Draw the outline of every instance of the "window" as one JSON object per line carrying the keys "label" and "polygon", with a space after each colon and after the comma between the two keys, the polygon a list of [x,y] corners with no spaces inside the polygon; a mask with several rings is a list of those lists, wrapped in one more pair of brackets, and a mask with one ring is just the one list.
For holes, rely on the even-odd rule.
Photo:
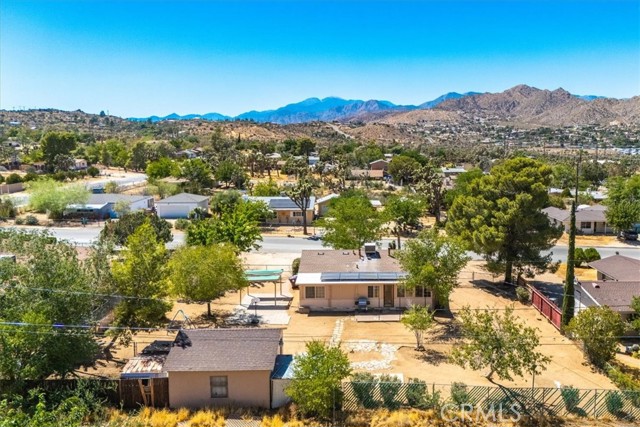
{"label": "window", "polygon": [[303,216],[301,211],[293,211],[292,214],[293,217],[301,217]]}
{"label": "window", "polygon": [[228,397],[228,376],[211,376],[210,378],[211,398],[224,398]]}
{"label": "window", "polygon": [[368,286],[368,297],[371,298],[379,298],[379,286]]}
{"label": "window", "polygon": [[581,222],[580,228],[583,229],[591,229],[592,227],[591,228],[592,223],[590,222]]}
{"label": "window", "polygon": [[320,299],[325,298],[325,291],[324,287],[320,286],[308,286],[306,287],[305,288],[305,298],[310,299]]}
{"label": "window", "polygon": [[424,286],[416,286],[415,291],[415,296],[418,297],[425,297],[430,298],[431,296],[431,291],[427,289],[426,290]]}
{"label": "window", "polygon": [[405,297],[405,290],[404,286],[398,286],[397,289],[397,297],[400,298]]}

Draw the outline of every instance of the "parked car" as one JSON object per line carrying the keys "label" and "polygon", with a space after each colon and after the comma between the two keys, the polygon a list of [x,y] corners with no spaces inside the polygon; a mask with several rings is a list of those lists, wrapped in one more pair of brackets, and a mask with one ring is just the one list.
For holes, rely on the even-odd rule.
{"label": "parked car", "polygon": [[628,240],[637,241],[638,239],[638,232],[637,232],[633,230],[624,230],[619,232],[618,237],[619,240]]}
{"label": "parked car", "polygon": [[291,284],[292,288],[297,289],[298,287],[298,285],[296,283],[297,275],[293,275],[289,277],[289,280]]}

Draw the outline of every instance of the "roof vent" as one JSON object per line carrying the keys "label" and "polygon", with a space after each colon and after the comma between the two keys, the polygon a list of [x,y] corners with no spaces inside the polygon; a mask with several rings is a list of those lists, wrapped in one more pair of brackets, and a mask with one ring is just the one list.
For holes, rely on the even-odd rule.
{"label": "roof vent", "polygon": [[592,286],[597,289],[601,288],[599,287],[601,286],[597,283],[592,283]]}
{"label": "roof vent", "polygon": [[365,254],[374,254],[377,252],[376,249],[376,244],[374,243],[365,243],[364,246],[364,250]]}
{"label": "roof vent", "polygon": [[324,255],[324,252],[317,252],[317,255]]}

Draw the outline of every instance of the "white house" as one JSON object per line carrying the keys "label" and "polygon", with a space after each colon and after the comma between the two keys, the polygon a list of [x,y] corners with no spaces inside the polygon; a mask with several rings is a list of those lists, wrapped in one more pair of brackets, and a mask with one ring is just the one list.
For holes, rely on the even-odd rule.
{"label": "white house", "polygon": [[181,193],[176,195],[168,197],[155,203],[157,213],[160,218],[169,219],[184,218],[188,218],[189,213],[198,208],[208,211],[209,205],[209,197],[193,194],[185,193]]}
{"label": "white house", "polygon": [[[607,223],[605,214],[607,207],[602,205],[579,205],[576,210],[576,229],[580,234],[613,233],[612,229]],[[557,225],[562,224],[565,232],[569,232],[571,214],[570,210],[553,207],[549,207],[541,210],[546,213],[552,224]]]}

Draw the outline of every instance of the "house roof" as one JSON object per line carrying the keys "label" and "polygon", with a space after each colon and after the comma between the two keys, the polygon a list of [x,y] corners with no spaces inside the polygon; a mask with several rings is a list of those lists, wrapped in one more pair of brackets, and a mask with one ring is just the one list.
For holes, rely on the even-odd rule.
{"label": "house roof", "polygon": [[166,198],[156,203],[156,205],[163,204],[179,204],[186,203],[184,204],[193,203],[199,203],[206,200],[208,201],[210,197],[205,196],[187,193],[183,193],[177,194]]}
{"label": "house roof", "polygon": [[[245,196],[246,199],[256,201],[261,201],[265,203],[270,209],[275,211],[282,210],[287,210],[300,211],[300,208],[288,197],[267,197],[249,196]],[[313,209],[315,202],[315,197],[311,196],[309,200],[307,205],[307,209]]]}
{"label": "house roof", "polygon": [[618,312],[627,313],[632,311],[630,305],[633,297],[640,294],[640,281],[584,281],[579,283],[576,291],[585,293],[594,303],[600,306],[608,306],[613,310]]}
{"label": "house roof", "polygon": [[105,193],[101,194],[91,194],[86,204],[98,205],[100,204],[115,203],[119,201],[125,201],[130,203],[134,203],[143,200],[152,199],[152,196],[136,195],[113,194],[111,193]]}
{"label": "house roof", "polygon": [[617,281],[640,280],[640,260],[620,255],[615,255],[589,263],[588,265],[592,268]]}
{"label": "house roof", "polygon": [[316,202],[316,204],[321,204],[331,200],[335,198],[339,197],[339,194],[333,193],[330,194],[325,196],[317,199]]}
{"label": "house roof", "polygon": [[356,169],[351,169],[350,172],[351,177],[359,178],[363,177],[378,178],[383,178],[384,176],[384,171],[382,170],[357,169]]}
{"label": "house roof", "polygon": [[196,329],[182,330],[176,338],[176,343],[180,343],[183,338],[186,345],[182,346],[174,344],[164,364],[164,372],[183,371],[272,371],[279,351],[279,347],[282,335],[282,330],[273,328],[231,328],[229,329]]}
{"label": "house roof", "polygon": [[370,165],[376,164],[382,162],[388,164],[389,162],[388,160],[382,159],[379,159],[369,162],[369,166]]}
{"label": "house roof", "polygon": [[[579,207],[576,211],[576,222],[606,222],[605,211],[606,213],[606,206],[600,205],[596,205],[590,206],[587,205]],[[548,217],[556,220],[560,222],[565,222],[570,221],[571,210],[561,209],[554,207],[548,207],[541,210],[548,215]]]}
{"label": "house roof", "polygon": [[566,210],[551,206],[546,208],[542,209],[542,212],[546,213],[548,217],[555,220],[560,222],[564,222],[568,220],[570,215],[570,212]]}
{"label": "house roof", "polygon": [[366,272],[384,273],[403,272],[396,258],[389,256],[387,252],[377,252],[375,257],[366,257],[364,251],[359,254],[358,250],[303,250],[298,273],[346,273],[351,272],[355,273]]}

